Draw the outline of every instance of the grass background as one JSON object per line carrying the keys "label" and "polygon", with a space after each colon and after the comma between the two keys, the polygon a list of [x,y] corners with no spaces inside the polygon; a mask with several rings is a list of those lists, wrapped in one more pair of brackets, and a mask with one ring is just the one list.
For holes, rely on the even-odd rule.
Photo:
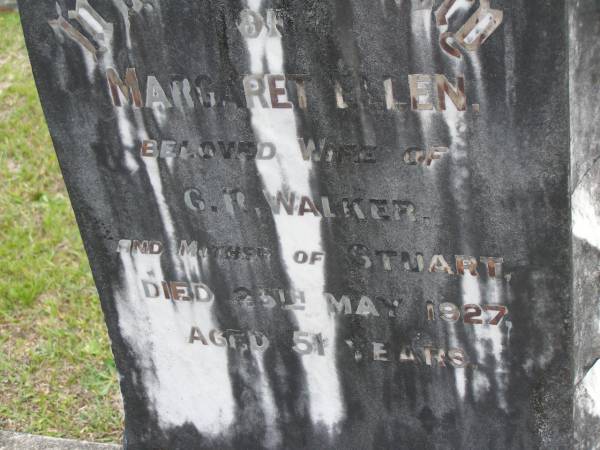
{"label": "grass background", "polygon": [[121,403],[116,373],[98,300],[83,247],[40,106],[23,40],[19,19],[17,13],[0,13],[0,429],[103,442],[119,442],[122,430]]}

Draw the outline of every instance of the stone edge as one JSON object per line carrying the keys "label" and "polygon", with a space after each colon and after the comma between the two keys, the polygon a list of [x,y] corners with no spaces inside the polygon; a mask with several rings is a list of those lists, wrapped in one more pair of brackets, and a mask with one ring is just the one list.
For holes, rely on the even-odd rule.
{"label": "stone edge", "polygon": [[0,431],[0,450],[121,450],[122,446],[107,444],[99,444],[82,441],[53,438],[48,437],[31,435],[22,433]]}

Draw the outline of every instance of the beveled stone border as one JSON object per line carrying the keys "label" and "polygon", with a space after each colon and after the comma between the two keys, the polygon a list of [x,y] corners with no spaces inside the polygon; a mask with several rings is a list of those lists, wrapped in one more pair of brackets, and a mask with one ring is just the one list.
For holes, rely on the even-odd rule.
{"label": "beveled stone border", "polygon": [[82,441],[61,439],[11,432],[0,431],[0,450],[121,450],[122,446],[107,444],[99,444]]}

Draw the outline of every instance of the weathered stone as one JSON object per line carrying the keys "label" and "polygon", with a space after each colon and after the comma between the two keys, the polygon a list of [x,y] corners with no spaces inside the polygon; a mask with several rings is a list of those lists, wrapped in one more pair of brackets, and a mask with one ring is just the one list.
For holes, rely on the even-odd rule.
{"label": "weathered stone", "polygon": [[61,439],[18,433],[0,431],[0,450],[120,450],[122,447],[116,445],[100,444],[74,440]]}
{"label": "weathered stone", "polygon": [[16,0],[0,0],[0,11],[7,10],[16,10],[17,8],[17,4]]}
{"label": "weathered stone", "polygon": [[599,139],[600,129],[597,119],[600,109],[600,46],[597,41],[600,36],[600,4],[592,0],[579,0],[572,5],[569,16],[570,34],[570,95],[571,117],[571,177],[573,277],[574,365],[576,397],[574,406],[575,438],[579,448],[596,450],[600,449],[600,153]]}
{"label": "weathered stone", "polygon": [[377,0],[247,0],[20,1],[23,26],[41,100],[98,287],[120,375],[126,416],[125,449],[282,448],[588,449],[597,446],[598,300],[598,183],[595,68],[598,14],[592,1],[566,2],[538,0]]}

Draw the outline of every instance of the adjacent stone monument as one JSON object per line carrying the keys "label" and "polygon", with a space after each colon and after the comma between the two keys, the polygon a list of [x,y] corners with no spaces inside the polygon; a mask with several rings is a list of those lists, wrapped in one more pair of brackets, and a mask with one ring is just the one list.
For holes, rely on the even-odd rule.
{"label": "adjacent stone monument", "polygon": [[5,11],[17,10],[17,5],[16,0],[0,0],[0,12]]}
{"label": "adjacent stone monument", "polygon": [[[20,0],[23,27],[40,96],[99,291],[120,375],[125,407],[127,449],[535,449],[600,448],[599,375],[600,312],[598,286],[600,263],[596,107],[598,76],[588,55],[597,55],[598,9],[591,0],[572,5],[569,15],[564,1],[509,0]],[[569,66],[575,81],[569,97]]]}
{"label": "adjacent stone monument", "polygon": [[570,47],[571,164],[572,230],[573,234],[572,253],[573,298],[574,356],[574,377],[575,391],[574,414],[575,448],[600,450],[600,156],[598,114],[600,79],[600,3],[590,0],[573,2],[569,9]]}

